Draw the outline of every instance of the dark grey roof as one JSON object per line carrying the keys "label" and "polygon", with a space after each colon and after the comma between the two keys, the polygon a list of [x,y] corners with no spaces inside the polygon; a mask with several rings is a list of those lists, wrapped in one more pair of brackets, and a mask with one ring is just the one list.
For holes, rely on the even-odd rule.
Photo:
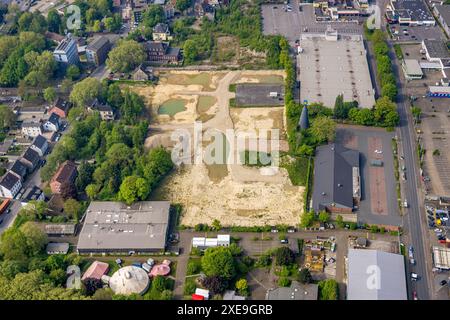
{"label": "dark grey roof", "polygon": [[99,50],[105,46],[109,46],[110,42],[108,38],[103,36],[101,36],[96,38],[87,46],[86,50],[98,51]]}
{"label": "dark grey roof", "polygon": [[110,202],[92,201],[87,210],[83,227],[80,234],[77,247],[79,251],[102,250],[164,250],[166,242],[166,236],[168,228],[170,203],[166,201],[148,201],[138,202],[130,206],[119,202]]}
{"label": "dark grey roof", "polygon": [[42,150],[42,149],[47,142],[46,138],[41,135],[39,135],[34,139],[33,144],[34,146]]}
{"label": "dark grey roof", "polygon": [[37,200],[42,194],[43,192],[39,187],[35,186],[34,186],[30,188],[29,188],[25,191],[23,196],[22,199],[23,202],[28,202],[33,200]]}
{"label": "dark grey roof", "polygon": [[62,110],[67,113],[68,109],[71,107],[71,103],[58,97],[55,103],[54,102],[54,107],[56,107]]}
{"label": "dark grey roof", "polygon": [[49,122],[55,125],[58,125],[59,123],[59,119],[60,119],[59,115],[55,114],[57,113],[52,113],[49,118],[48,121]]}
{"label": "dark grey roof", "polygon": [[268,290],[266,296],[266,300],[317,300],[318,296],[318,284],[301,284],[297,281],[293,281],[290,287],[282,287]]}
{"label": "dark grey roof", "polygon": [[410,17],[412,21],[433,21],[434,18],[429,10],[423,0],[397,0],[391,2],[394,7],[394,11],[403,17],[409,18]]}
{"label": "dark grey roof", "polygon": [[407,300],[405,272],[404,257],[401,255],[374,250],[362,249],[349,249],[348,254],[348,275],[347,300]]}
{"label": "dark grey roof", "polygon": [[34,164],[37,164],[40,159],[40,155],[34,150],[30,148],[28,148],[23,155],[22,158]]}
{"label": "dark grey roof", "polygon": [[148,41],[144,43],[144,47],[146,51],[161,51],[166,52],[167,48],[168,48],[168,44],[164,42],[150,41]]}
{"label": "dark grey roof", "polygon": [[10,171],[23,178],[26,174],[27,173],[27,169],[25,165],[24,165],[18,160],[16,160],[10,170]]}
{"label": "dark grey roof", "polygon": [[448,49],[444,42],[441,40],[428,39],[424,39],[423,42],[430,57],[433,58],[450,58],[450,54]]}
{"label": "dark grey roof", "polygon": [[17,176],[9,172],[3,176],[3,177],[0,182],[0,185],[9,190],[11,190],[17,182],[21,181],[20,180]]}
{"label": "dark grey roof", "polygon": [[46,252],[51,254],[52,253],[62,253],[66,254],[69,251],[70,245],[69,243],[48,243],[46,248]]}
{"label": "dark grey roof", "polygon": [[163,23],[159,23],[153,28],[153,32],[158,33],[167,33],[169,32],[169,28],[167,24]]}
{"label": "dark grey roof", "polygon": [[299,124],[298,124],[301,130],[305,130],[309,128],[309,121],[308,110],[306,106],[304,106],[302,110],[302,112],[299,120]]}
{"label": "dark grey roof", "polygon": [[325,209],[326,207],[334,204],[336,207],[353,208],[353,176],[352,167],[359,167],[359,152],[346,148],[339,144],[330,144],[321,146],[316,149],[316,156],[314,164],[314,179],[313,202],[313,209],[317,212]]}

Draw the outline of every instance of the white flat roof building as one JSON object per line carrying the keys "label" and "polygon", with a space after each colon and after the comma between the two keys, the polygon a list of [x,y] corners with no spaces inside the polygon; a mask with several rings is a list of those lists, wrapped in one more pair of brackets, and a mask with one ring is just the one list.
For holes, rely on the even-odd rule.
{"label": "white flat roof building", "polygon": [[403,65],[402,63],[402,68],[406,78],[409,80],[418,79],[422,79],[423,75],[423,72],[421,67],[418,61],[414,59],[405,59]]}
{"label": "white flat roof building", "polygon": [[300,67],[300,97],[302,101],[306,100],[310,103],[322,103],[328,107],[333,107],[337,96],[343,93],[345,101],[358,101],[360,107],[365,108],[371,108],[375,105],[374,91],[370,75],[367,60],[366,51],[361,37],[341,37],[336,41],[332,41],[318,35],[317,37],[302,37],[300,42],[303,52],[298,54],[298,59]]}
{"label": "white flat roof building", "polygon": [[202,250],[209,248],[220,246],[229,246],[231,241],[231,239],[230,235],[217,235],[217,237],[216,238],[194,237],[192,239],[192,247],[194,248],[198,248]]}
{"label": "white flat roof building", "polygon": [[434,267],[444,270],[450,270],[450,248],[449,248],[434,246],[433,249],[433,259]]}

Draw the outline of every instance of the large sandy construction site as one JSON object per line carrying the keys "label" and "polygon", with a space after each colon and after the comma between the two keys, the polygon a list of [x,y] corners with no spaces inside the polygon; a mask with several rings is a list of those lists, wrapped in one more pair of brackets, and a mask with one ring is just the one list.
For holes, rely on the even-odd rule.
{"label": "large sandy construction site", "polygon": [[[223,226],[238,225],[243,226],[287,224],[297,226],[302,211],[303,187],[293,186],[285,169],[260,168],[241,165],[236,160],[231,163],[206,165],[203,161],[198,164],[182,164],[155,192],[154,197],[182,204],[184,211],[180,224],[191,226],[201,223],[211,224],[214,219],[218,219]],[[210,130],[224,133],[228,129],[233,129],[237,132],[247,132],[252,130],[256,133],[278,128],[281,141],[273,148],[286,152],[288,147],[285,139],[285,116],[283,107],[235,108],[230,106],[230,99],[235,99],[235,94],[229,85],[240,83],[267,84],[282,84],[284,79],[284,71],[243,71],[217,72],[171,71],[159,75],[159,83],[154,86],[138,86],[132,88],[145,98],[152,117],[149,136],[145,146],[149,148],[161,145],[170,149],[175,145],[170,136],[175,130],[182,129],[193,134],[194,121],[202,121],[203,132]],[[234,152],[236,159],[242,151],[252,149],[248,145]],[[208,144],[206,137],[202,144],[204,153]],[[269,137],[268,146],[272,142]]]}

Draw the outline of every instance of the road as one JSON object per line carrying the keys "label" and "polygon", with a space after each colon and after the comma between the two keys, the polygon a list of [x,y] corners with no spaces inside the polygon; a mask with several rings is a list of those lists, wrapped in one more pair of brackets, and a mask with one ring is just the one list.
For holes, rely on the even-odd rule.
{"label": "road", "polygon": [[404,84],[402,80],[400,63],[396,58],[393,48],[393,44],[389,41],[390,53],[390,58],[394,62],[393,66],[395,76],[397,80],[398,95],[397,102],[397,107],[400,117],[400,122],[397,131],[403,150],[403,154],[405,158],[404,164],[410,174],[405,184],[403,197],[408,201],[409,207],[406,211],[405,223],[403,227],[405,236],[403,239],[406,245],[412,244],[414,251],[414,255],[417,262],[415,266],[408,265],[406,269],[408,272],[407,276],[410,280],[410,273],[415,272],[422,278],[416,282],[408,281],[408,285],[410,297],[412,297],[412,291],[416,291],[419,299],[426,300],[433,298],[430,294],[434,291],[428,286],[433,282],[429,280],[431,272],[429,264],[431,260],[429,252],[427,227],[425,223],[425,215],[422,214],[423,210],[423,200],[418,198],[421,193],[419,181],[420,177],[417,160],[414,129],[412,119],[407,110],[407,106],[408,98],[405,94]]}

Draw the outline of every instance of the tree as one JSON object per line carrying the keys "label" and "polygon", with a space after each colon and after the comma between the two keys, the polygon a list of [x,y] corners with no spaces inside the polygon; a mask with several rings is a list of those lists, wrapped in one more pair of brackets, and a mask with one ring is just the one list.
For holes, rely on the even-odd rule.
{"label": "tree", "polygon": [[100,82],[94,78],[87,78],[74,85],[73,89],[70,95],[70,101],[76,104],[76,106],[82,107],[86,106],[88,102],[100,96],[102,87]]}
{"label": "tree", "polygon": [[290,278],[284,277],[280,277],[278,280],[278,286],[283,287],[289,287],[291,284],[291,280],[288,279]]}
{"label": "tree", "polygon": [[110,51],[107,61],[107,66],[114,72],[129,72],[133,70],[138,66],[144,62],[146,55],[143,46],[137,42],[133,40],[120,40],[117,45],[114,49]]}
{"label": "tree", "polygon": [[338,227],[342,228],[344,226],[343,217],[340,215],[339,214],[336,218],[336,223]]}
{"label": "tree", "polygon": [[55,286],[60,286],[64,284],[67,277],[66,272],[65,270],[61,269],[54,269],[56,270],[52,270],[49,274],[49,277],[52,281]]}
{"label": "tree", "polygon": [[142,16],[142,22],[145,27],[149,28],[153,28],[157,23],[161,23],[165,21],[165,15],[163,7],[159,5],[150,4],[148,7],[145,11]]}
{"label": "tree", "polygon": [[178,10],[183,12],[184,11],[190,7],[192,6],[192,0],[176,0],[176,5],[175,5]]}
{"label": "tree", "polygon": [[302,268],[299,273],[298,279],[300,283],[307,284],[312,282],[312,277],[310,272],[308,268]]}
{"label": "tree", "polygon": [[71,65],[67,68],[66,73],[66,77],[71,80],[73,81],[78,79],[79,78],[81,73],[79,67],[75,65]]}
{"label": "tree", "polygon": [[280,266],[285,266],[289,265],[293,263],[295,257],[293,252],[287,247],[281,247],[275,250],[275,263]]}
{"label": "tree", "polygon": [[394,101],[396,98],[398,91],[396,85],[392,83],[386,83],[386,84],[382,86],[381,93],[382,96],[386,96],[387,97],[391,100]]}
{"label": "tree", "polygon": [[86,186],[85,191],[88,197],[92,200],[96,199],[96,197],[99,191],[100,187],[98,185],[94,184],[90,184]]}
{"label": "tree", "polygon": [[112,17],[108,17],[104,19],[104,23],[105,27],[108,32],[118,32],[120,29],[122,25],[122,18],[120,14],[114,14],[114,16]]}
{"label": "tree", "polygon": [[214,219],[212,223],[213,230],[218,231],[222,229],[222,227],[220,221],[216,219]]}
{"label": "tree", "polygon": [[334,140],[335,136],[336,123],[330,118],[328,117],[317,117],[313,122],[311,127],[310,129],[312,134],[316,139],[319,142],[326,142],[324,141],[330,142]]}
{"label": "tree", "polygon": [[49,87],[44,90],[44,99],[49,103],[53,103],[56,99],[56,92],[54,88],[53,87]]}
{"label": "tree", "polygon": [[62,22],[61,18],[55,9],[51,9],[48,13],[47,17],[48,31],[56,33],[61,33],[62,29]]}
{"label": "tree", "polygon": [[113,298],[114,293],[113,292],[110,288],[103,288],[99,289],[93,294],[92,299],[95,300],[112,300]]}
{"label": "tree", "polygon": [[390,117],[392,118],[392,113],[396,113],[396,106],[388,97],[384,96],[384,97],[379,98],[376,102],[374,110],[374,120],[379,124],[385,126],[392,126],[391,123],[386,123],[386,118],[389,113],[391,113]]}
{"label": "tree", "polygon": [[95,292],[103,287],[103,284],[101,280],[94,278],[88,278],[83,281],[84,287],[84,291],[85,295],[90,296],[94,295]]}
{"label": "tree", "polygon": [[219,276],[206,276],[202,281],[202,285],[211,292],[212,295],[219,294],[223,293],[227,286],[227,281],[221,277]]}
{"label": "tree", "polygon": [[184,60],[186,64],[190,64],[196,61],[198,57],[199,53],[197,45],[193,40],[189,39],[187,40],[186,40],[183,46],[183,52]]}
{"label": "tree", "polygon": [[82,215],[82,211],[83,207],[77,200],[70,198],[64,202],[64,211],[66,215],[73,219],[77,221],[79,221],[80,216]]}
{"label": "tree", "polygon": [[34,256],[40,253],[45,247],[48,242],[47,235],[38,227],[36,223],[29,221],[20,227],[20,232],[22,232],[25,238],[27,247],[26,251],[29,257]]}
{"label": "tree", "polygon": [[248,284],[246,279],[239,279],[236,283],[235,285],[236,289],[240,295],[244,296],[248,296],[249,294],[249,289]]}
{"label": "tree", "polygon": [[310,211],[302,214],[301,219],[300,225],[304,228],[306,228],[310,227],[315,220],[315,216],[314,212]]}
{"label": "tree", "polygon": [[145,179],[135,176],[129,176],[124,179],[120,187],[119,194],[119,199],[126,202],[129,205],[139,200],[146,200],[149,194],[150,190],[149,185]]}
{"label": "tree", "polygon": [[22,273],[27,271],[27,265],[25,261],[9,260],[4,260],[0,265],[0,275],[10,280],[14,278],[17,274]]}
{"label": "tree", "polygon": [[15,123],[16,119],[16,115],[13,113],[12,109],[4,105],[0,105],[0,130],[2,130],[5,128],[11,128]]}
{"label": "tree", "polygon": [[313,156],[314,154],[314,148],[306,144],[304,144],[300,146],[299,151],[298,151],[300,155],[309,156]]}
{"label": "tree", "polygon": [[319,289],[319,300],[338,300],[339,295],[339,291],[338,284],[335,279],[326,279],[328,280],[323,280],[318,283]]}
{"label": "tree", "polygon": [[202,269],[207,276],[220,276],[227,280],[231,279],[235,274],[235,262],[233,257],[229,249],[225,247],[216,247],[214,248],[209,248],[205,251],[204,255],[201,260]]}
{"label": "tree", "polygon": [[422,112],[421,108],[415,106],[414,105],[411,109],[412,114],[416,121],[419,121],[421,116]]}
{"label": "tree", "polygon": [[345,113],[344,106],[344,101],[343,94],[341,94],[336,97],[334,108],[334,114],[335,118],[341,119],[345,119],[347,117]]}
{"label": "tree", "polygon": [[330,219],[330,215],[329,213],[325,211],[322,211],[320,212],[318,217],[320,222],[327,223]]}

